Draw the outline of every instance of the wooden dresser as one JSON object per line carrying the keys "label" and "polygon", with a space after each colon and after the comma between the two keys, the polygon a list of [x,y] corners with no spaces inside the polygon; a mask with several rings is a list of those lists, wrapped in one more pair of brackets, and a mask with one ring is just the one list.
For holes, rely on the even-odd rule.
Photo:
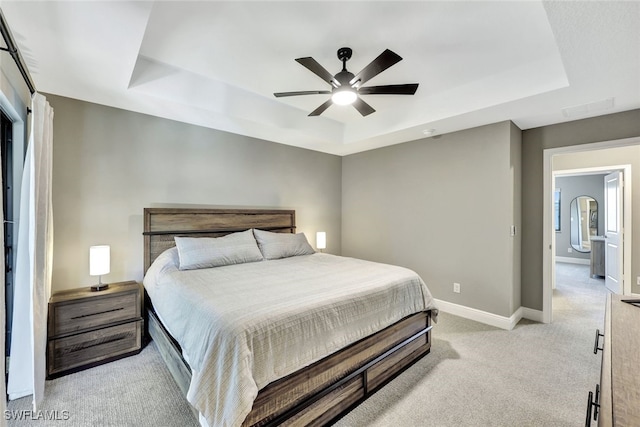
{"label": "wooden dresser", "polygon": [[48,379],[63,375],[137,353],[141,350],[143,325],[142,312],[142,299],[141,284],[132,281],[110,284],[107,290],[95,292],[89,287],[76,289],[55,293],[50,299],[48,313],[47,374]]}
{"label": "wooden dresser", "polygon": [[633,427],[640,426],[640,333],[638,329],[640,322],[640,307],[629,304],[623,300],[635,300],[631,297],[610,294],[607,299],[605,317],[605,325],[603,335],[597,330],[594,352],[602,351],[602,358],[601,381],[596,387],[595,393],[589,391],[589,397],[586,421],[586,426],[592,426],[592,421],[597,421],[598,427],[622,427],[626,426]]}

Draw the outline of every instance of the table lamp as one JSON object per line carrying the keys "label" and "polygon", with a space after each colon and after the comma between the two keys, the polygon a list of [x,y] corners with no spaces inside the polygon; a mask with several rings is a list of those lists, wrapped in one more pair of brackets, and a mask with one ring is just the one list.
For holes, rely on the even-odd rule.
{"label": "table lamp", "polygon": [[91,291],[101,291],[108,288],[108,284],[103,284],[101,281],[101,276],[110,272],[110,246],[106,245],[90,246],[90,275],[99,277],[98,284],[91,286]]}
{"label": "table lamp", "polygon": [[322,253],[322,250],[326,248],[326,232],[317,232],[316,237],[316,246]]}

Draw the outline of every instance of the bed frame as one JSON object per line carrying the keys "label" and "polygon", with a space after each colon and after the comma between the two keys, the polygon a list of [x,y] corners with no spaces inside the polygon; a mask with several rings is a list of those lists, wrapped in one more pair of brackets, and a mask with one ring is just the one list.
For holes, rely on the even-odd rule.
{"label": "bed frame", "polygon": [[[394,324],[280,380],[275,381],[259,391],[251,411],[242,426],[311,425],[325,425],[337,419],[359,404],[409,366],[430,351],[431,341],[431,311],[424,311],[407,317]],[[165,250],[175,245],[174,236],[218,237],[234,232],[255,228],[277,232],[295,233],[295,210],[237,209],[195,209],[145,208],[144,213],[144,269],[145,273],[155,258]],[[191,370],[184,359],[179,345],[169,334],[158,319],[145,291],[145,309],[148,334],[155,342],[168,368],[185,396],[191,379]]]}

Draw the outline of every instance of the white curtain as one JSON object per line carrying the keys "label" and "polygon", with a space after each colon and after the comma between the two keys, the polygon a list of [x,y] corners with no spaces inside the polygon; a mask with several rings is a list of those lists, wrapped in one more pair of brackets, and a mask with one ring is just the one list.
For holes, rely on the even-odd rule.
{"label": "white curtain", "polygon": [[27,152],[23,172],[17,246],[13,320],[9,373],[7,389],[10,400],[33,394],[33,408],[43,400],[46,369],[47,309],[51,291],[52,252],[53,248],[53,231],[51,181],[52,174],[53,111],[45,97],[37,93],[32,96],[32,113]]}

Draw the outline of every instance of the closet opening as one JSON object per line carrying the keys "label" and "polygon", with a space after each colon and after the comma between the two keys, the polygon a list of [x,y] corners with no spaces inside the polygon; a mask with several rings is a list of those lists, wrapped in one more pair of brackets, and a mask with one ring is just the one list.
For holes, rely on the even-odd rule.
{"label": "closet opening", "polygon": [[[13,178],[14,173],[13,166],[13,123],[5,113],[0,110],[0,147],[2,163],[2,196],[4,248],[5,266],[5,270],[3,273],[5,277],[5,341],[5,361],[7,361],[10,353],[11,335],[11,324],[13,316],[13,299],[14,281],[13,258],[14,227]],[[6,374],[8,371],[8,363],[5,366],[5,383],[7,379]]]}

